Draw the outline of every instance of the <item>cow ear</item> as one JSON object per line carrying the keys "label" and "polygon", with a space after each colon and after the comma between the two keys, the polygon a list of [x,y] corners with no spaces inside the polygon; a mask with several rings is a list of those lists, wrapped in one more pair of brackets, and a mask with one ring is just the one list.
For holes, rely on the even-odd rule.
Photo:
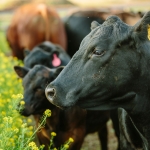
{"label": "cow ear", "polygon": [[149,41],[150,39],[150,11],[144,14],[146,15],[144,15],[140,21],[139,19],[139,23],[138,21],[133,27],[134,27],[134,32],[136,35],[137,36],[142,40],[148,39]]}
{"label": "cow ear", "polygon": [[16,66],[14,66],[14,69],[18,76],[22,78],[26,77],[25,76],[29,71],[29,69],[24,67]]}
{"label": "cow ear", "polygon": [[30,50],[26,49],[24,49],[24,57],[26,57],[30,52]]}
{"label": "cow ear", "polygon": [[61,67],[56,68],[54,75],[55,73],[55,77],[56,75],[57,77],[64,68],[64,66],[59,66]]}
{"label": "cow ear", "polygon": [[91,24],[91,30],[95,29],[97,27],[101,25],[96,21],[93,21]]}

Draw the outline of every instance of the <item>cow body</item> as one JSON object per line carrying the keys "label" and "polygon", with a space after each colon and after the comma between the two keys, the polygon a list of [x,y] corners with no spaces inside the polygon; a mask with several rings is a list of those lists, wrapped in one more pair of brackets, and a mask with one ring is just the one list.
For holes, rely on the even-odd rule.
{"label": "cow body", "polygon": [[104,22],[105,18],[105,17],[107,14],[108,13],[100,12],[92,10],[90,12],[90,10],[88,11],[78,11],[73,13],[65,19],[64,23],[65,25],[66,33],[68,42],[67,43],[67,53],[72,57],[74,54],[79,48],[81,42],[86,35],[90,33],[90,28],[91,22],[95,20],[99,22],[100,24]]}
{"label": "cow body", "polygon": [[26,48],[30,50],[35,46],[40,43],[44,41],[50,41],[53,43],[58,44],[64,48],[66,51],[66,35],[65,31],[64,26],[59,16],[55,10],[55,9],[51,7],[47,7],[46,5],[42,4],[34,4],[32,5],[25,5],[17,9],[13,17],[10,25],[7,30],[7,39],[10,46],[12,50],[12,54],[20,59],[23,59],[23,50]]}
{"label": "cow body", "polygon": [[126,150],[141,149],[146,150],[150,149],[150,124],[149,126],[150,120],[149,114],[150,106],[149,101],[150,97],[149,93],[150,85],[150,76],[149,74],[150,58],[149,26],[150,22],[150,11],[144,15],[144,16],[138,23],[133,26],[130,26],[121,21],[117,16],[109,16],[101,26],[97,22],[93,22],[91,26],[92,30],[82,41],[79,49],[72,58],[70,62],[54,81],[49,84],[46,89],[46,94],[49,101],[62,108],[65,108],[76,105],[88,110],[109,110],[119,108],[119,120],[121,136],[120,145],[121,149]]}
{"label": "cow body", "polygon": [[[107,150],[107,134],[106,123],[109,119],[109,112],[107,111],[86,111],[76,106],[64,111],[52,104],[48,101],[45,95],[45,88],[48,82],[49,82],[55,79],[62,69],[62,67],[60,67],[56,69],[50,69],[44,66],[40,65],[35,65],[32,69],[28,69],[24,67],[15,66],[15,70],[16,72],[23,80],[24,94],[25,106],[23,110],[22,109],[21,114],[25,116],[34,115],[37,124],[37,126],[44,112],[44,110],[49,109],[52,111],[52,115],[49,119],[48,117],[47,119],[45,127],[41,129],[41,131],[37,133],[40,144],[44,144],[47,150],[50,140],[50,133],[56,131],[57,135],[54,140],[54,144],[57,148],[71,137],[75,140],[74,141],[70,148],[72,150],[79,150],[81,147],[83,142],[86,135],[90,133],[97,132],[99,133],[99,136],[103,150]],[[99,117],[102,119],[97,120],[97,117]]]}

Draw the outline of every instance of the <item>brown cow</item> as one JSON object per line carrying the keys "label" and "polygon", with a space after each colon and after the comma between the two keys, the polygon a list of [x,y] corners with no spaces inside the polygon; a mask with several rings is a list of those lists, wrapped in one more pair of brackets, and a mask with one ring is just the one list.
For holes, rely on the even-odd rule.
{"label": "brown cow", "polygon": [[12,54],[20,59],[24,59],[23,50],[26,48],[31,49],[38,44],[44,41],[50,41],[53,43],[59,44],[61,46],[65,49],[66,49],[66,41],[67,43],[66,36],[64,26],[59,16],[54,8],[48,7],[46,5],[42,4],[31,4],[29,5],[25,5],[17,9],[12,19],[10,26],[8,27],[7,34],[7,39],[10,46],[12,50]]}

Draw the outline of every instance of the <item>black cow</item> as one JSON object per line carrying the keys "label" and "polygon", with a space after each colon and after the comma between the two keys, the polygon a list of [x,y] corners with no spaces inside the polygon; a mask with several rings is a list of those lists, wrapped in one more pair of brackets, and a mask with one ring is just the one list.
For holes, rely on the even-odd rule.
{"label": "black cow", "polygon": [[[72,107],[72,108],[65,111],[62,110],[57,107],[49,102],[46,97],[45,94],[45,88],[48,82],[50,82],[54,80],[62,69],[62,67],[60,67],[56,69],[50,69],[42,65],[36,65],[31,69],[30,69],[23,67],[15,66],[14,68],[19,77],[23,78],[24,95],[25,105],[24,109],[20,113],[25,116],[34,115],[37,125],[40,120],[45,109],[51,109],[52,113],[52,117],[48,118],[45,126],[41,131],[36,134],[38,134],[38,138],[41,144],[46,144],[46,150],[48,146],[50,141],[50,131],[51,133],[53,131],[57,133],[54,143],[57,148],[71,137],[75,140],[74,141],[70,148],[72,150],[80,150],[82,144],[86,135],[90,133],[97,132],[98,130],[98,134],[101,141],[102,148],[103,150],[107,150],[107,133],[106,122],[108,121],[109,117],[109,112],[107,111],[86,111],[78,107]],[[101,117],[98,120],[97,117]]]}
{"label": "black cow", "polygon": [[119,108],[119,118],[121,135],[120,139],[121,145],[121,149],[126,150],[141,149],[146,150],[150,150],[150,119],[149,115],[150,105],[150,96],[149,92],[150,86],[150,75],[149,71],[150,61],[150,46],[149,37],[150,11],[145,14],[141,20],[133,26],[130,26],[121,21],[117,16],[109,16],[101,26],[97,22],[93,22],[91,26],[92,30],[84,39],[81,44],[79,49],[73,57],[70,62],[58,76],[55,80],[48,85],[46,89],[46,94],[49,101],[62,108],[66,108],[72,106],[77,105],[88,110],[110,110],[115,108]]}
{"label": "black cow", "polygon": [[72,57],[79,48],[81,42],[86,35],[90,33],[91,29],[90,31],[91,22],[94,21],[96,21],[101,24],[106,20],[106,18],[112,14],[114,14],[118,16],[126,23],[130,25],[132,25],[140,19],[142,15],[128,12],[114,12],[108,11],[90,10],[80,10],[73,13],[69,16],[64,19],[65,28],[67,37],[67,53]]}
{"label": "black cow", "polygon": [[108,14],[105,12],[96,11],[92,10],[88,10],[86,11],[78,11],[73,13],[67,18],[66,18],[64,22],[66,31],[67,39],[67,53],[72,57],[74,54],[79,48],[81,42],[86,35],[90,33],[90,30],[91,22],[95,20],[99,22],[100,24],[104,22],[104,16]]}
{"label": "black cow", "polygon": [[70,61],[70,57],[69,56],[63,49],[63,48],[58,45],[52,43],[48,41],[45,41],[34,47],[33,50],[29,51],[30,50],[25,50],[25,52],[24,65],[29,68],[31,68],[35,65],[37,64],[41,64],[51,68],[55,68],[59,66],[64,66]]}
{"label": "black cow", "polygon": [[[42,64],[48,67],[52,68],[57,67],[57,65],[65,65],[69,62],[70,58],[69,57],[63,49],[57,45],[50,43],[49,40],[38,45],[31,51],[25,51],[25,56],[24,62],[25,66],[31,68],[36,64]],[[79,48],[80,43],[85,36],[90,32],[90,25],[92,21],[96,19],[98,21],[101,23],[103,22],[102,15],[106,14],[101,12],[95,11],[80,11],[75,13],[68,18],[66,22],[66,28],[67,32],[69,29],[69,33],[67,34],[69,39],[69,51],[70,49],[73,54],[76,52],[74,51],[78,46]],[[106,134],[104,130],[103,134],[100,135],[101,137],[104,136],[104,140],[101,138],[102,145],[103,149],[106,149],[107,145],[106,138]],[[73,21],[78,22],[78,25],[84,29],[82,32],[79,32],[79,30],[76,31],[74,26]],[[113,124],[117,122],[116,117],[117,115],[111,112],[111,116],[113,116]],[[58,64],[56,65],[54,66],[52,62],[53,62],[53,59],[58,61],[54,64]],[[30,109],[30,105],[26,106],[26,112],[28,108],[29,109]],[[39,120],[39,117],[36,113],[36,120]],[[36,100],[34,105],[39,105],[37,101]],[[38,107],[37,108],[36,112],[41,111]],[[83,25],[86,23],[84,22],[88,23],[85,25],[87,26],[83,28]],[[103,111],[102,114],[98,111],[97,113],[98,113],[100,115],[103,115]],[[96,123],[95,122],[97,118],[95,116],[93,119],[95,118],[95,121],[92,122]],[[54,59],[54,53],[57,57]],[[96,115],[96,112],[93,112],[93,116],[95,113]],[[73,36],[74,33],[77,36]],[[118,130],[116,126],[115,130]],[[61,64],[59,63],[57,63],[61,61]],[[35,114],[33,112],[34,116],[35,118]],[[106,115],[106,119],[107,121],[107,117]],[[91,115],[92,113],[92,112],[90,113]],[[91,128],[92,130],[94,129],[92,128]],[[40,99],[39,102],[40,104]],[[91,116],[89,119],[90,120]],[[116,134],[118,133],[117,131]]]}

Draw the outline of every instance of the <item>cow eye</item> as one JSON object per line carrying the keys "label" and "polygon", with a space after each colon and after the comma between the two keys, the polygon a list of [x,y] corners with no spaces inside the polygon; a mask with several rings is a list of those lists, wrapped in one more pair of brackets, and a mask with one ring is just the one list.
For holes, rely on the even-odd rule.
{"label": "cow eye", "polygon": [[104,51],[96,50],[92,53],[95,55],[102,56],[107,52],[103,50]]}

